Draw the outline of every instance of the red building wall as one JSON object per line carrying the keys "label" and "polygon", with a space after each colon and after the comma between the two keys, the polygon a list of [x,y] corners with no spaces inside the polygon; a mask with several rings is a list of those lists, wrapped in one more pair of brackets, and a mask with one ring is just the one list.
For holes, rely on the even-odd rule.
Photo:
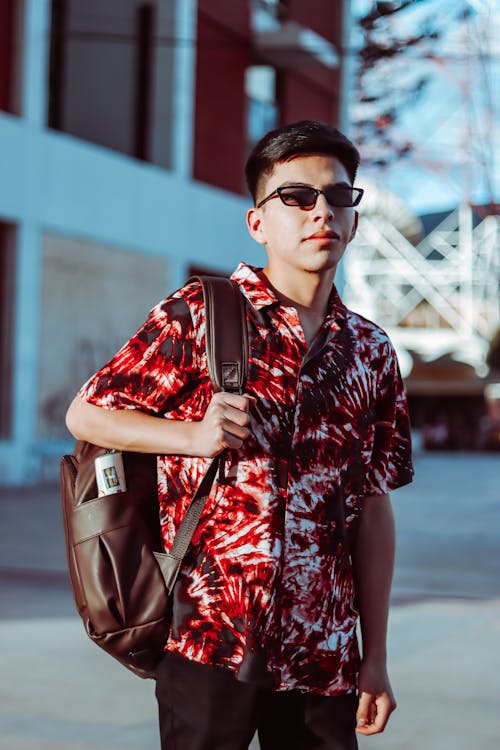
{"label": "red building wall", "polygon": [[245,0],[199,0],[198,6],[194,140],[194,163],[193,178],[238,193],[243,191],[243,165],[246,154],[246,125],[245,72],[250,63],[250,20],[248,4]]}
{"label": "red building wall", "polygon": [[335,111],[335,99],[330,92],[319,86],[312,84],[306,77],[290,73],[284,73],[281,80],[280,113],[280,123],[284,124],[303,119],[316,119],[336,125],[332,117]]}
{"label": "red building wall", "polygon": [[[341,81],[340,68],[329,68],[318,63],[299,70],[283,71],[281,78],[281,120],[283,124],[300,119],[319,119],[337,125],[340,111]],[[309,0],[305,3],[301,0],[289,0],[287,6],[289,19],[295,21],[319,34],[335,46],[342,65],[342,27],[343,23],[342,10],[342,3],[333,3],[329,0]]]}
{"label": "red building wall", "polygon": [[[248,66],[266,62],[259,59],[259,52],[253,46],[249,0],[199,0],[197,15],[196,73],[193,178],[238,193],[244,193],[243,167],[247,154],[247,104],[245,92],[245,73]],[[329,68],[318,62],[292,70],[277,69],[277,92],[278,126],[301,119],[318,119],[337,125],[340,107],[340,68]],[[341,56],[342,36],[342,4],[324,0],[291,0],[287,5],[287,18],[313,30],[332,43]]]}
{"label": "red building wall", "polygon": [[316,32],[332,43],[336,43],[340,40],[341,26],[342,3],[329,0],[297,0],[288,0],[286,5],[288,17],[296,21],[305,27],[309,28]]}

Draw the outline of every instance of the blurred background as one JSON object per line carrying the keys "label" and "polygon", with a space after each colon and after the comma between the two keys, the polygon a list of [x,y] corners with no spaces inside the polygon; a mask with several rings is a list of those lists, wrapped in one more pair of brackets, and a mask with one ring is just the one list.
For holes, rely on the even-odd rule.
{"label": "blurred background", "polygon": [[500,461],[500,291],[498,119],[499,13],[494,0],[148,0],[0,0],[0,647],[3,653],[0,692],[0,750],[135,750],[158,747],[152,686],[130,675],[87,641],[73,606],[67,578],[57,482],[59,457],[74,445],[64,426],[64,414],[78,387],[117,350],[145,319],[150,308],[195,272],[230,274],[241,259],[260,266],[265,260],[263,250],[248,237],[243,220],[249,204],[242,169],[250,148],[269,128],[304,118],[318,118],[342,129],[359,145],[363,159],[356,184],[365,188],[358,231],[336,280],[345,303],[387,329],[396,346],[411,406],[417,482],[395,493],[394,504],[399,535],[389,638],[391,672],[400,705],[386,736],[361,741],[362,750],[488,750],[498,742],[500,719],[495,701],[500,689]]}
{"label": "blurred background", "polygon": [[490,0],[397,0],[393,2],[298,0],[0,0],[0,334],[0,477],[3,482],[22,483],[55,477],[58,456],[71,445],[62,417],[76,390],[137,328],[155,302],[176,289],[193,270],[230,274],[240,259],[262,264],[264,251],[247,236],[243,215],[249,204],[242,169],[250,148],[269,128],[303,118],[318,118],[341,128],[360,146],[363,160],[357,183],[366,188],[358,236],[349,251],[338,283],[347,304],[386,328],[396,344],[408,391],[417,443],[431,449],[500,449],[498,389],[500,363],[499,312],[498,123],[494,83],[498,70],[498,13]]}

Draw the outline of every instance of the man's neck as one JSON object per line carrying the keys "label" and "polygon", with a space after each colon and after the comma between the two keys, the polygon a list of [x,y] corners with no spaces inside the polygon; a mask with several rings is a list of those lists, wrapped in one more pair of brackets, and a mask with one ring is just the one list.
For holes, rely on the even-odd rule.
{"label": "man's neck", "polygon": [[269,265],[262,270],[279,301],[284,305],[296,307],[299,312],[310,313],[316,316],[324,317],[326,313],[334,279],[335,270],[331,269],[329,273],[318,274],[301,272],[300,274],[287,273],[286,277],[281,275],[277,276]]}
{"label": "man's neck", "polygon": [[310,346],[321,326],[325,317],[332,288],[334,276],[334,268],[327,274],[302,274],[297,278],[287,274],[286,279],[276,278],[269,266],[262,270],[277,297],[283,305],[295,307],[299,316],[307,344]]}

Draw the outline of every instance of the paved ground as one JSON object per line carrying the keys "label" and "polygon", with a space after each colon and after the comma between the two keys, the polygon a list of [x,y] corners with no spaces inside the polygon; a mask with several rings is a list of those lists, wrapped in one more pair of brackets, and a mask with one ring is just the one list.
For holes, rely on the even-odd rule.
{"label": "paved ground", "polygon": [[[391,674],[399,706],[385,735],[360,739],[360,750],[490,750],[497,745],[500,728],[498,701],[500,688],[500,460],[497,455],[442,455],[418,456],[416,483],[393,494],[398,530],[398,549],[389,642]],[[65,572],[65,560],[57,487],[48,485],[29,488],[0,488],[0,750],[155,750],[159,749],[153,683],[135,678],[89,642],[75,614]]]}

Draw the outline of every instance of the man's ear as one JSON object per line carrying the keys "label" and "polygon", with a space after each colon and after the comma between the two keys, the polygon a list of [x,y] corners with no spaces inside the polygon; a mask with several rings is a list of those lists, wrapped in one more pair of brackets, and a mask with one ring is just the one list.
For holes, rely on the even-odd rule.
{"label": "man's ear", "polygon": [[246,218],[248,230],[253,239],[260,244],[266,244],[267,241],[262,223],[261,210],[254,207],[248,210]]}
{"label": "man's ear", "polygon": [[353,225],[350,236],[349,241],[349,242],[353,240],[356,234],[357,229],[359,220],[359,213],[355,209],[354,214]]}

